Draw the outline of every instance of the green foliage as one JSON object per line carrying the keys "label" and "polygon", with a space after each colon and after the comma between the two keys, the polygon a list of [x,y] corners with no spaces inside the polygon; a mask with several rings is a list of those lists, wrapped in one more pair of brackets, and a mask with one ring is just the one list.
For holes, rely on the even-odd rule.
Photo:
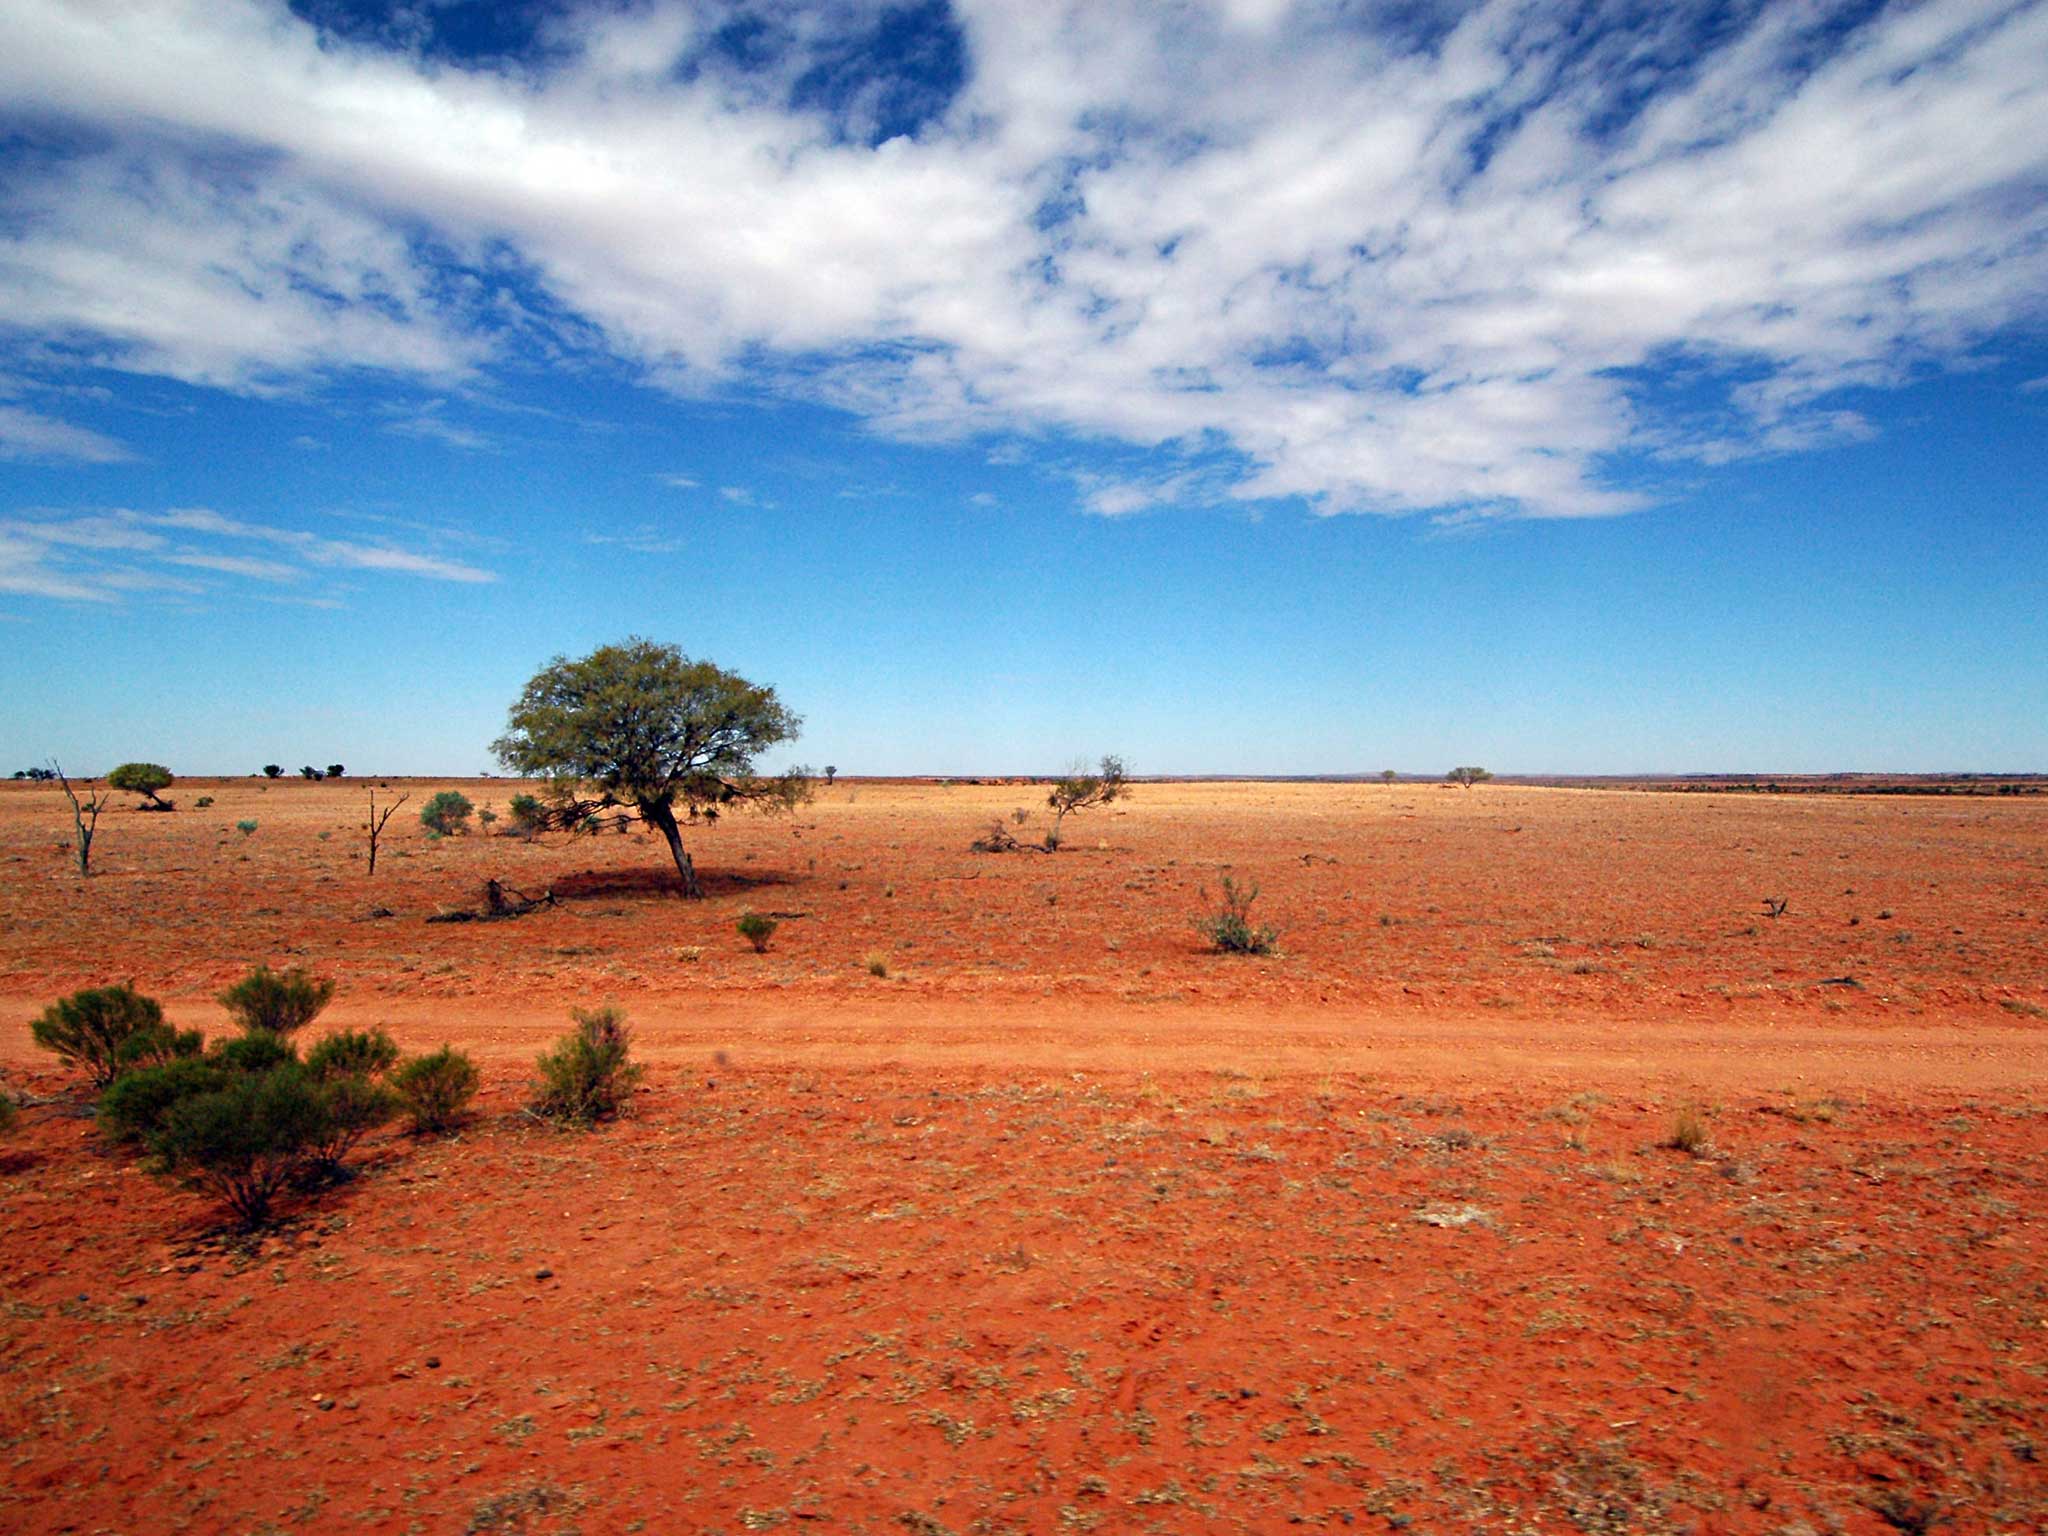
{"label": "green foliage", "polygon": [[30,1024],[33,1041],[71,1065],[84,1068],[96,1090],[112,1082],[120,1068],[119,1052],[126,1041],[140,1030],[163,1026],[162,1006],[124,984],[81,990],[53,1004]]}
{"label": "green foliage", "polygon": [[284,1037],[272,1031],[255,1029],[238,1036],[231,1036],[215,1042],[207,1055],[225,1070],[244,1075],[265,1073],[278,1067],[299,1062],[296,1051]]}
{"label": "green foliage", "polygon": [[266,966],[258,966],[239,982],[219,995],[219,1001],[245,1030],[288,1035],[310,1022],[330,1002],[336,986],[331,980],[316,979],[301,967],[275,973]]}
{"label": "green foliage", "polygon": [[767,950],[769,940],[779,925],[775,918],[749,911],[742,913],[736,924],[737,931],[750,942],[757,953]]}
{"label": "green foliage", "polygon": [[143,762],[131,762],[119,765],[108,774],[106,780],[108,787],[116,790],[140,794],[152,805],[163,806],[158,793],[175,782],[170,770],[162,765]]}
{"label": "green foliage", "polygon": [[251,835],[257,830],[258,822],[253,819],[243,819],[236,822],[236,829],[245,836]]}
{"label": "green foliage", "polygon": [[1215,913],[1196,919],[1194,926],[1222,952],[1265,956],[1273,951],[1277,943],[1278,929],[1268,926],[1254,928],[1249,919],[1249,908],[1260,892],[1257,886],[1241,887],[1227,873],[1222,880],[1223,894],[1220,907]]}
{"label": "green foliage", "polygon": [[420,822],[431,832],[445,836],[465,830],[473,808],[469,799],[458,791],[444,790],[431,797],[421,809]]}
{"label": "green foliage", "polygon": [[294,1062],[258,1075],[235,1075],[218,1088],[178,1099],[146,1141],[163,1170],[217,1197],[248,1226],[258,1225],[267,1217],[273,1200],[304,1168],[331,1128],[320,1087]]}
{"label": "green foliage", "polygon": [[117,1071],[124,1074],[133,1070],[168,1065],[171,1061],[199,1056],[204,1048],[203,1034],[197,1029],[177,1030],[165,1022],[138,1029],[122,1042],[117,1052]]}
{"label": "green foliage", "polygon": [[123,1073],[100,1096],[97,1113],[101,1129],[118,1142],[145,1141],[161,1128],[170,1110],[185,1099],[224,1088],[237,1075],[217,1054],[209,1056],[187,1056],[156,1066],[147,1066]]}
{"label": "green foliage", "polygon": [[581,659],[556,658],[531,679],[508,715],[508,731],[492,745],[501,762],[518,773],[557,781],[555,824],[572,827],[596,811],[628,806],[666,838],[687,896],[703,894],[677,833],[677,807],[693,819],[739,802],[786,812],[810,796],[809,778],[796,768],[774,779],[757,775],[754,760],[769,747],[797,736],[802,721],[779,702],[774,692],[705,661],[691,661],[677,648],[636,638],[599,648]]}
{"label": "green foliage", "polygon": [[308,1137],[308,1154],[315,1171],[330,1179],[340,1173],[344,1158],[372,1130],[394,1119],[401,1110],[401,1100],[391,1088],[364,1074],[342,1073],[323,1080],[312,1074],[309,1066],[308,1072],[314,1084],[321,1119]]}
{"label": "green foliage", "polygon": [[511,797],[509,812],[512,830],[529,840],[547,826],[547,814],[541,801],[533,795],[521,793]]}
{"label": "green foliage", "polygon": [[327,1082],[343,1076],[378,1077],[390,1071],[399,1059],[399,1049],[387,1032],[379,1028],[368,1030],[345,1030],[326,1036],[307,1053],[305,1065],[316,1081]]}
{"label": "green foliage", "polygon": [[196,808],[205,809],[212,807],[215,802],[213,797],[209,795],[205,796],[200,796],[195,802]]}
{"label": "green foliage", "polygon": [[1474,765],[1464,765],[1452,769],[1446,776],[1448,781],[1469,789],[1475,784],[1491,781],[1494,776],[1488,769]]}
{"label": "green foliage", "polygon": [[571,1010],[577,1026],[537,1060],[539,1075],[534,1109],[542,1115],[585,1126],[620,1113],[642,1074],[642,1068],[629,1062],[630,1036],[622,1009],[608,1004],[593,1010]]}
{"label": "green foliage", "polygon": [[391,1083],[417,1134],[442,1132],[453,1126],[477,1091],[480,1073],[470,1057],[446,1045],[436,1051],[407,1059],[391,1076]]}

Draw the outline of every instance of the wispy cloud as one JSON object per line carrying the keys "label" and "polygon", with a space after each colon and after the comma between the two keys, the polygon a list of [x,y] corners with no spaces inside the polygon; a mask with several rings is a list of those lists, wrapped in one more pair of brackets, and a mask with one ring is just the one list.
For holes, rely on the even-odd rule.
{"label": "wispy cloud", "polygon": [[[158,593],[197,597],[213,589],[185,573],[195,572],[275,585],[303,582],[320,569],[362,570],[461,583],[494,582],[496,575],[479,567],[393,544],[333,539],[295,529],[237,519],[209,509],[187,508],[156,512],[120,511],[86,514],[46,514],[0,519],[0,591],[71,601],[108,601],[130,593]],[[278,552],[273,557],[198,546],[193,539],[262,544]]]}
{"label": "wispy cloud", "polygon": [[0,403],[0,459],[27,460],[64,460],[88,463],[117,463],[132,460],[135,456],[125,445],[108,436],[23,407]]}
{"label": "wispy cloud", "polygon": [[[1230,456],[1236,498],[1304,497],[1320,509],[1589,516],[1644,504],[1618,465],[1801,450],[1853,431],[1839,395],[1963,360],[1985,338],[2039,313],[2048,282],[2048,5],[1946,0],[1921,3],[1559,8],[1515,0],[1397,9],[1398,25],[1361,22],[1350,7],[1260,1],[964,0],[929,14],[965,60],[957,90],[899,79],[826,99],[804,85],[897,14],[873,1],[766,8],[744,1],[574,6],[549,24],[549,52],[508,70],[324,34],[274,0],[168,0],[119,7],[16,0],[0,13],[0,96],[94,131],[105,150],[17,162],[0,253],[0,311],[15,334],[62,341],[93,362],[258,393],[347,368],[459,380],[505,356],[598,346],[677,391],[770,390],[828,401],[904,438],[1051,433]],[[1090,509],[1112,515],[1147,506],[1143,479],[1093,492]],[[1699,371],[1707,404],[1658,393],[1654,377],[1677,363]],[[753,21],[765,42],[743,65],[713,43],[727,24]],[[924,102],[913,122],[894,123],[905,90]]]}
{"label": "wispy cloud", "polygon": [[663,473],[655,475],[657,482],[671,488],[687,490],[699,488],[701,484],[699,480],[688,475],[679,473]]}

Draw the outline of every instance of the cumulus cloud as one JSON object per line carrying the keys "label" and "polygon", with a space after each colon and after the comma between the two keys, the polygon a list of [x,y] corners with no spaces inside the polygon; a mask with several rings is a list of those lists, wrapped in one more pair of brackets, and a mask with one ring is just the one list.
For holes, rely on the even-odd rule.
{"label": "cumulus cloud", "polygon": [[[961,0],[931,21],[912,71],[863,50],[888,11],[880,0],[590,6],[556,18],[526,56],[467,62],[433,50],[427,34],[326,35],[273,0],[13,1],[0,16],[0,93],[15,117],[90,129],[101,149],[14,167],[0,242],[0,324],[117,366],[254,392],[345,367],[456,379],[506,358],[598,347],[680,393],[770,389],[834,403],[903,438],[1054,432],[1231,460],[1230,497],[1305,497],[1319,509],[1592,516],[1641,506],[1626,463],[1793,451],[1865,430],[1840,391],[1897,384],[2039,314],[2048,283],[2048,6],[1988,0],[1572,10],[1521,0],[1400,9],[1395,27],[1316,0]],[[1173,471],[1088,493],[1099,513],[1159,504]],[[1681,400],[1656,385],[1675,366],[1708,382]]]}
{"label": "cumulus cloud", "polygon": [[[210,574],[275,585],[299,583],[323,568],[389,573],[467,584],[492,582],[496,576],[481,568],[390,543],[332,539],[301,530],[238,519],[209,509],[185,508],[152,513],[123,509],[105,513],[25,515],[0,519],[0,591],[74,601],[111,601],[126,593],[164,593],[199,597],[213,589],[180,571]],[[260,556],[235,551],[235,544],[268,546],[274,553]],[[330,599],[321,597],[302,600],[326,604]]]}

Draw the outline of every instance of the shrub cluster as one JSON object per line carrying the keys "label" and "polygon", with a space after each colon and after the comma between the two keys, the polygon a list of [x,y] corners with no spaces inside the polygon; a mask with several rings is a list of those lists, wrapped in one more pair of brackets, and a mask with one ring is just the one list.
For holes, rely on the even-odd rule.
{"label": "shrub cluster", "polygon": [[298,970],[276,973],[260,966],[220,996],[243,1030],[208,1044],[197,1030],[178,1031],[164,1022],[160,1005],[124,986],[89,989],[55,1003],[34,1025],[36,1041],[85,1071],[98,1091],[98,1122],[111,1140],[142,1147],[156,1171],[213,1195],[248,1226],[261,1223],[286,1187],[319,1185],[346,1175],[345,1159],[369,1133],[405,1111],[421,1131],[450,1126],[476,1089],[477,1071],[467,1058],[447,1049],[403,1063],[391,1037],[382,1029],[338,1031],[319,1040],[303,1058],[288,1036],[316,1016],[333,994],[333,984]]}

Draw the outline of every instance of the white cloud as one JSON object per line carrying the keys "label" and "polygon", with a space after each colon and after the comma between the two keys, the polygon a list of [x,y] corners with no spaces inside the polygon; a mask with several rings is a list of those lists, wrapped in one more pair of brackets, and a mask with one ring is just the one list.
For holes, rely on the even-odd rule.
{"label": "white cloud", "polygon": [[131,460],[135,455],[120,442],[104,435],[22,407],[0,404],[0,459],[66,460],[90,463],[117,463]]}
{"label": "white cloud", "polygon": [[[212,589],[178,571],[199,572],[273,584],[297,583],[321,568],[371,571],[468,584],[496,581],[488,570],[396,545],[332,539],[299,530],[245,521],[209,509],[185,508],[158,512],[118,511],[102,514],[20,516],[0,519],[0,591],[75,601],[108,601],[130,592],[200,596]],[[256,556],[174,540],[171,535],[264,544],[281,552],[284,558]]]}
{"label": "white cloud", "polygon": [[[1048,431],[1236,456],[1238,497],[1306,496],[1322,509],[1607,515],[1643,504],[1609,472],[1616,455],[1724,457],[1796,449],[1863,429],[1833,395],[1955,362],[2002,327],[2038,321],[2048,282],[2048,6],[1930,0],[1855,23],[1832,5],[1762,6],[1711,47],[1689,6],[1619,15],[1605,27],[1530,0],[1481,0],[1419,39],[1372,34],[1331,6],[1273,0],[957,0],[970,74],[958,100],[917,134],[871,146],[872,91],[837,116],[788,104],[798,76],[876,14],[879,0],[774,10],[787,53],[750,75],[693,52],[741,4],[594,6],[553,23],[554,63],[468,69],[328,38],[266,0],[160,0],[114,6],[16,0],[0,14],[0,100],[104,134],[112,148],[18,176],[0,246],[0,324],[119,366],[257,392],[350,366],[457,379],[507,350],[554,347],[517,293],[527,281],[589,338],[680,392],[763,386],[830,400],[905,438]],[[1742,385],[1701,416],[1639,387],[1637,375],[1677,360]],[[1096,511],[1134,511],[1144,478],[1094,492]]]}
{"label": "white cloud", "polygon": [[699,488],[701,483],[698,479],[679,473],[664,473],[654,476],[658,482],[671,488],[687,490]]}

